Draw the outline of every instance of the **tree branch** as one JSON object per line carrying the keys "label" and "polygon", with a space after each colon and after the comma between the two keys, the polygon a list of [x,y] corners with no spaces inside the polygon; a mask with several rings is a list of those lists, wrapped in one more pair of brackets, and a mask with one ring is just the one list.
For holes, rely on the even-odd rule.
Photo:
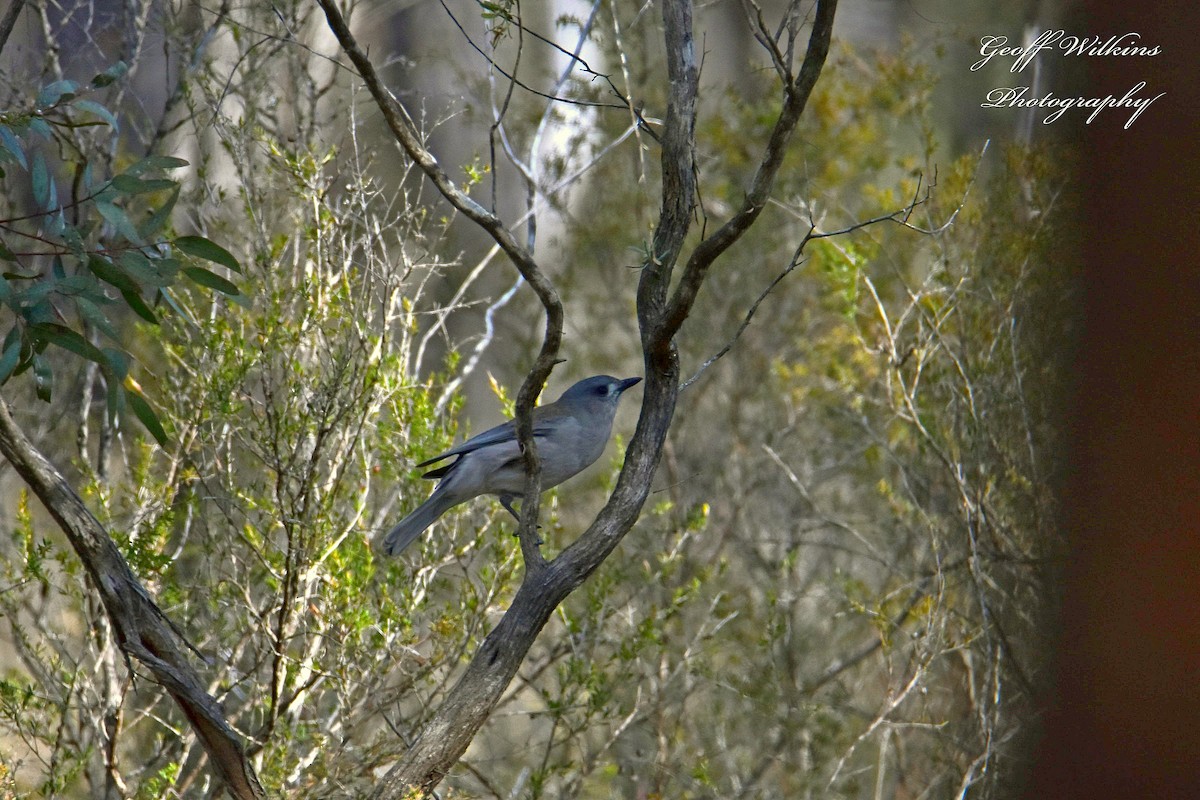
{"label": "tree branch", "polygon": [[149,668],[154,680],[168,690],[197,734],[218,774],[232,796],[238,800],[261,800],[266,797],[236,733],[230,728],[216,700],[204,690],[201,680],[178,645],[176,631],[142,586],[105,529],[69,485],[64,477],[19,429],[5,400],[0,399],[0,451],[56,520],[86,568],[100,596],[123,651]]}
{"label": "tree branch", "polygon": [[[544,562],[532,543],[538,503],[532,448],[526,449],[527,480],[520,532],[527,573],[508,610],[479,648],[459,680],[402,759],[379,782],[374,797],[397,798],[431,792],[455,764],[501,698],[538,635],[557,606],[599,567],[635,522],[648,495],[673,416],[679,388],[679,358],[673,339],[713,261],[752,224],[766,201],[785,148],[827,54],[835,2],[821,0],[807,58],[795,83],[786,86],[784,107],[742,212],[701,245],[703,252],[693,253],[676,296],[668,303],[673,271],[691,224],[697,196],[694,142],[699,70],[695,49],[691,0],[664,0],[662,4],[669,86],[667,108],[661,139],[663,184],[660,216],[637,288],[637,312],[645,366],[644,397],[640,417],[612,496],[590,527],[552,562]],[[527,413],[552,366],[561,336],[562,312],[557,296],[532,259],[497,218],[457,189],[419,140],[407,114],[381,83],[331,0],[319,0],[336,37],[362,76],[398,141],[453,206],[482,227],[510,257],[537,292],[547,311],[547,331],[541,352],[518,397],[518,431],[526,443],[531,428]]]}
{"label": "tree branch", "polygon": [[541,349],[517,396],[516,409],[516,429],[524,456],[527,476],[519,530],[527,570],[539,570],[544,562],[535,546],[541,482],[540,464],[532,434],[532,408],[558,358],[563,332],[563,309],[556,290],[526,248],[522,247],[498,216],[482,207],[456,186],[422,141],[409,113],[384,85],[370,60],[359,46],[334,0],[318,0],[331,30],[363,80],[396,140],[450,204],[486,231],[509,257],[538,297],[546,313],[546,325]]}
{"label": "tree branch", "polygon": [[0,19],[0,51],[1,53],[16,24],[17,19],[26,0],[11,0],[10,4],[2,19]]}
{"label": "tree branch", "polygon": [[708,270],[718,257],[740,238],[756,220],[768,201],[771,189],[796,126],[824,65],[829,49],[837,0],[818,0],[815,17],[804,61],[795,82],[784,87],[784,103],[743,204],[736,214],[711,235],[701,242],[691,254],[678,286],[663,315],[661,336],[673,336],[688,315]]}

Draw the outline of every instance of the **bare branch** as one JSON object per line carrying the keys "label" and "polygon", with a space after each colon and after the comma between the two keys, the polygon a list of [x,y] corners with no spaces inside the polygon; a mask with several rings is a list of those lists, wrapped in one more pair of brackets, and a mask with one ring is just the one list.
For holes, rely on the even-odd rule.
{"label": "bare branch", "polygon": [[741,208],[715,232],[700,243],[692,253],[678,286],[663,315],[660,337],[673,335],[687,317],[708,270],[719,256],[743,235],[755,221],[765,206],[788,144],[819,76],[829,51],[837,0],[818,0],[815,17],[806,55],[796,80],[784,87],[784,103]]}
{"label": "bare branch", "polygon": [[13,420],[7,403],[0,398],[0,451],[56,520],[84,564],[103,603],[122,650],[148,667],[154,680],[166,688],[190,722],[227,789],[237,800],[259,800],[266,797],[237,734],[231,729],[215,699],[204,690],[200,679],[177,644],[177,632],[147,593],[104,528],[73,491],[62,474],[37,450]]}
{"label": "bare branch", "polygon": [[359,46],[334,0],[319,0],[330,27],[342,48],[349,57],[375,100],[396,140],[446,199],[457,209],[487,232],[505,252],[534,291],[546,312],[546,324],[542,347],[518,394],[516,406],[517,434],[524,453],[527,476],[519,531],[523,554],[537,556],[527,560],[527,570],[538,570],[543,560],[534,547],[525,543],[536,541],[537,516],[540,503],[540,464],[532,434],[532,412],[535,402],[558,358],[563,332],[563,309],[556,290],[537,264],[531,253],[520,244],[500,219],[473,200],[454,183],[421,140],[408,112],[383,84],[370,60]]}
{"label": "bare branch", "polygon": [[11,0],[9,7],[0,21],[0,52],[2,52],[5,45],[14,28],[25,0]]}

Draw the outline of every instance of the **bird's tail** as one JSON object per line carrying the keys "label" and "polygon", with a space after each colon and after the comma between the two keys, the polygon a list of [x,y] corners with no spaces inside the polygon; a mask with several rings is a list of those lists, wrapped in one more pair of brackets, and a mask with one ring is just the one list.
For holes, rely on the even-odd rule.
{"label": "bird's tail", "polygon": [[407,547],[443,514],[458,503],[445,493],[435,491],[427,500],[404,518],[384,536],[382,550],[389,555],[397,555]]}

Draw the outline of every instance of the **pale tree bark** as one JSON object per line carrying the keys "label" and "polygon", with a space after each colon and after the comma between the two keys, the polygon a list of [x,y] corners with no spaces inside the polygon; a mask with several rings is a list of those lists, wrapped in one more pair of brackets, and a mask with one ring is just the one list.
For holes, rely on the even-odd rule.
{"label": "pale tree bark", "polygon": [[599,567],[633,525],[647,497],[672,418],[679,389],[679,363],[674,337],[687,317],[713,263],[755,223],[768,198],[784,154],[828,54],[837,0],[818,0],[804,59],[795,75],[790,59],[803,15],[800,2],[791,2],[785,13],[788,23],[771,35],[752,1],[747,15],[760,24],[756,35],[769,53],[782,87],[781,109],[740,209],[689,253],[673,292],[672,282],[693,217],[697,195],[694,142],[699,72],[690,1],[665,0],[661,3],[669,85],[668,103],[661,135],[662,203],[651,255],[642,265],[637,293],[637,313],[645,370],[644,398],[638,423],[612,496],[589,528],[556,558],[547,562],[536,548],[538,467],[530,436],[530,415],[534,402],[556,360],[562,336],[563,312],[556,291],[529,251],[519,245],[500,219],[458,190],[423,144],[404,106],[386,89],[334,0],[318,0],[334,34],[371,93],[398,142],[452,205],[490,234],[534,289],[547,314],[543,346],[518,396],[517,417],[529,475],[520,531],[525,577],[508,611],[476,652],[462,677],[401,761],[381,780],[374,795],[379,798],[410,797],[414,789],[429,793],[459,759],[490,714],[555,608]]}
{"label": "pale tree bark", "polygon": [[6,402],[0,398],[0,451],[61,527],[85,567],[101,599],[123,652],[149,669],[152,680],[162,685],[178,704],[205,749],[215,771],[233,798],[240,800],[259,800],[266,797],[239,737],[228,724],[217,701],[207,692],[180,645],[182,638],[143,587],[106,530],[71,487],[60,471],[34,446],[17,425]]}

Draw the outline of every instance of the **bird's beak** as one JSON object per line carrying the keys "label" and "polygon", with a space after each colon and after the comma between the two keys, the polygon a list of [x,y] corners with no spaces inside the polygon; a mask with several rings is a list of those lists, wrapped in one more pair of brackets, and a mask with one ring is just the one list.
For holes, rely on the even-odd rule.
{"label": "bird's beak", "polygon": [[633,377],[631,378],[624,379],[619,382],[618,386],[621,393],[642,381],[642,377]]}

